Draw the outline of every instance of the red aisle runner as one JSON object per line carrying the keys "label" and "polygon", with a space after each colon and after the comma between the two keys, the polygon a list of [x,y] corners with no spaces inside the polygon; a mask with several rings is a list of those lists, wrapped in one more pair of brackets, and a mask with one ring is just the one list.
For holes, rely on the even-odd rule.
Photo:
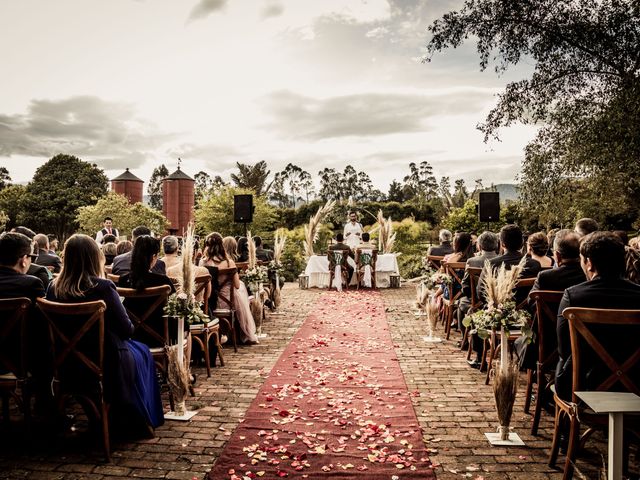
{"label": "red aisle runner", "polygon": [[388,330],[382,299],[377,292],[327,292],[320,297],[316,306],[284,351],[209,475],[209,479],[241,479],[316,478],[419,479],[435,478],[422,439],[422,435]]}

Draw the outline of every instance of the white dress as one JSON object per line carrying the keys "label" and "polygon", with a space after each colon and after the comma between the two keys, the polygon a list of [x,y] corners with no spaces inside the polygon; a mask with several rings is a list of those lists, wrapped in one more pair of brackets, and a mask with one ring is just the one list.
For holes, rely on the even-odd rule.
{"label": "white dress", "polygon": [[345,243],[352,249],[357,247],[361,242],[361,236],[363,232],[363,228],[361,224],[357,222],[354,223],[350,221],[345,225],[343,233],[345,239]]}

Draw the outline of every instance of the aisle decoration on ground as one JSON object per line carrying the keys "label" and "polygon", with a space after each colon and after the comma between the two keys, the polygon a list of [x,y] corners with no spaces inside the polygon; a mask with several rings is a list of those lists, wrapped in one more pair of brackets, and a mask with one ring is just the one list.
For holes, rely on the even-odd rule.
{"label": "aisle decoration on ground", "polygon": [[520,437],[509,428],[518,385],[519,365],[509,357],[509,332],[518,329],[526,337],[531,338],[531,330],[529,324],[530,316],[526,310],[517,310],[514,298],[514,290],[527,258],[523,257],[520,263],[509,270],[505,268],[504,264],[498,269],[493,269],[488,261],[484,265],[481,288],[486,300],[486,308],[466,317],[463,322],[464,326],[472,328],[472,333],[477,333],[482,339],[492,335],[492,341],[496,342],[495,333],[500,332],[500,360],[498,368],[494,370],[493,387],[499,423],[498,434],[490,433],[485,434],[491,443],[497,445],[523,445]]}
{"label": "aisle decoration on ground", "polygon": [[273,273],[274,277],[274,284],[272,296],[272,300],[276,309],[281,305],[281,296],[280,279],[283,278],[284,268],[282,264],[282,257],[286,240],[286,235],[281,234],[280,231],[276,231],[274,241],[273,260],[269,263],[269,268]]}
{"label": "aisle decoration on ground", "polygon": [[427,320],[427,336],[423,337],[423,340],[429,343],[441,343],[441,338],[434,336],[435,331],[439,316],[439,307],[433,300],[434,290],[427,288],[426,282],[423,281],[416,285],[416,300],[415,305],[418,310],[419,316],[424,316]]}
{"label": "aisle decoration on ground", "polygon": [[336,201],[327,201],[324,206],[318,208],[318,210],[314,216],[310,218],[308,225],[304,225],[304,232],[305,238],[303,242],[304,248],[304,254],[307,261],[314,253],[313,246],[318,237],[318,232],[321,225],[324,220],[334,207]]}
{"label": "aisle decoration on ground", "polygon": [[248,256],[248,268],[245,272],[243,278],[244,281],[251,291],[252,295],[250,298],[250,306],[251,312],[257,327],[257,333],[260,338],[264,338],[267,336],[262,331],[264,315],[264,303],[268,295],[263,286],[268,282],[268,271],[267,267],[257,263],[256,248],[250,230],[247,235],[249,255]]}
{"label": "aisle decoration on ground", "polygon": [[435,478],[407,388],[393,348],[381,297],[377,291],[348,291],[343,293],[325,292],[318,300],[314,309],[281,356],[209,475],[209,479],[254,479],[304,478],[421,479]]}
{"label": "aisle decoration on ground", "polygon": [[177,332],[177,345],[166,346],[168,361],[168,380],[169,388],[174,400],[175,410],[166,415],[165,418],[187,420],[197,412],[187,412],[186,407],[186,397],[188,392],[190,375],[187,360],[184,354],[184,338],[185,324],[206,322],[210,319],[205,315],[195,297],[195,271],[193,263],[193,253],[194,237],[191,223],[187,228],[187,233],[183,240],[182,257],[183,274],[178,287],[178,291],[170,296],[164,310],[165,314],[176,319],[178,324]]}

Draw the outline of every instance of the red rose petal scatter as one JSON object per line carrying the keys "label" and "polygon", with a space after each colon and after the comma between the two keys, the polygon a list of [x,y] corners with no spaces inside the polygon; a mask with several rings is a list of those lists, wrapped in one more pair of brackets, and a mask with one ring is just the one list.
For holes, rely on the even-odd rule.
{"label": "red rose petal scatter", "polygon": [[280,357],[245,416],[245,421],[239,425],[209,475],[209,479],[255,479],[347,477],[378,480],[429,479],[435,477],[411,401],[418,393],[408,391],[396,357],[388,330],[382,298],[376,291],[324,292],[313,310]]}

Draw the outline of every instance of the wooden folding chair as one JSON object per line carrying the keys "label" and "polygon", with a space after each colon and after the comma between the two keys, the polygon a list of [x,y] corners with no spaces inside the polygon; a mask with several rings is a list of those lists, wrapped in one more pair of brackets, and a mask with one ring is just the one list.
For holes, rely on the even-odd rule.
{"label": "wooden folding chair", "polygon": [[[465,272],[469,277],[470,291],[471,289],[470,307],[466,315],[470,315],[483,307],[484,303],[480,295],[478,288],[480,276],[482,271],[482,267],[466,267]],[[466,341],[467,344],[467,360],[470,360],[473,349],[471,334],[469,333],[471,329],[465,327],[463,335],[463,339],[461,343],[461,350],[464,350]]]}
{"label": "wooden folding chair", "polygon": [[63,412],[65,401],[69,398],[74,398],[80,403],[88,417],[101,427],[102,439],[105,455],[111,462],[108,413],[109,415],[109,405],[105,399],[104,384],[104,344],[105,332],[104,315],[107,305],[102,301],[79,303],[58,303],[39,298],[36,304],[47,322],[53,354],[53,379],[52,386],[58,409]]}
{"label": "wooden folding chair", "polygon": [[451,331],[451,324],[453,321],[453,314],[457,302],[462,295],[462,280],[464,272],[466,266],[466,262],[443,262],[444,272],[450,276],[453,282],[448,286],[449,292],[449,300],[443,297],[445,329],[446,335],[446,339],[449,340]]}
{"label": "wooden folding chair", "polygon": [[249,262],[236,262],[236,268],[239,274],[241,274],[245,272],[248,268],[249,266]]}
{"label": "wooden folding chair", "polygon": [[10,421],[10,410],[9,406],[10,396],[14,399],[23,413],[26,426],[30,427],[30,390],[27,361],[28,355],[27,348],[27,323],[32,302],[29,298],[18,298],[0,299],[0,372],[0,394],[2,398],[2,411],[4,420],[7,425]]}
{"label": "wooden folding chair", "polygon": [[341,282],[345,285],[345,289],[348,289],[350,279],[349,278],[347,263],[349,255],[349,250],[328,250],[327,255],[329,262],[329,283],[328,290],[332,288],[334,282],[336,266],[340,266],[341,278]]}
{"label": "wooden folding chair", "polygon": [[143,289],[139,291],[131,288],[117,287],[118,295],[124,299],[123,304],[134,327],[132,338],[146,344],[149,348],[155,363],[162,373],[166,375],[167,367],[167,359],[164,347],[171,344],[168,319],[162,311],[171,292],[171,288],[167,285]]}
{"label": "wooden folding chair", "polygon": [[368,265],[371,273],[371,288],[377,288],[376,281],[376,265],[378,253],[378,249],[356,249],[355,260],[357,271],[356,273],[357,277],[357,291],[360,287],[365,275],[365,270]]}
{"label": "wooden folding chair", "polygon": [[[490,376],[493,366],[493,361],[500,344],[500,337],[499,332],[492,331],[489,340],[489,356],[487,362],[487,369],[486,373],[485,384],[488,385],[490,380]],[[520,292],[520,295],[524,295],[525,299],[519,302],[516,306],[517,309],[528,309],[528,294],[535,281],[535,277],[532,278],[526,278],[518,280],[514,289],[514,292]],[[518,338],[522,336],[521,331],[509,331],[508,341],[511,345]]]}
{"label": "wooden folding chair", "polygon": [[[212,285],[215,280],[217,291],[212,288],[212,295],[217,295],[217,305],[215,309],[209,311],[209,316],[217,318],[223,322],[234,346],[234,352],[237,352],[236,316],[234,300],[235,296],[234,277],[238,271],[237,268],[219,269],[215,267],[207,267],[212,276]],[[213,277],[214,273],[217,276]]]}
{"label": "wooden folding chair", "polygon": [[[553,384],[558,357],[556,324],[559,305],[563,295],[563,291],[532,291],[529,296],[536,304],[536,316],[534,320],[536,327],[534,331],[537,336],[536,340],[538,344],[538,358],[535,375],[537,387],[536,402],[531,429],[531,435],[537,435],[542,407]],[[528,375],[524,411],[528,413],[532,390],[533,378],[533,371],[529,370]]]}
{"label": "wooden folding chair", "polygon": [[[563,480],[572,478],[576,454],[579,448],[596,428],[607,428],[607,416],[595,415],[583,406],[574,392],[581,391],[615,391],[630,392],[640,396],[640,349],[636,340],[640,337],[640,310],[618,310],[569,307],[561,313],[568,320],[571,340],[572,376],[572,401],[568,402],[553,394],[556,407],[554,433],[549,462],[549,467],[555,467],[559,449],[560,426],[562,417],[567,417],[570,424],[570,434],[563,475]],[[589,428],[580,439],[580,423],[588,424]],[[587,371],[592,372],[587,380]],[[622,339],[633,339],[623,343]],[[628,348],[622,348],[624,343]]]}
{"label": "wooden folding chair", "polygon": [[[191,339],[197,343],[201,347],[205,361],[207,377],[211,377],[211,365],[209,343],[212,336],[215,341],[215,351],[213,361],[214,367],[216,362],[216,356],[219,356],[221,366],[224,366],[224,361],[222,353],[222,347],[220,343],[219,330],[219,319],[214,317],[208,322],[204,324],[190,324]],[[209,315],[209,293],[207,286],[211,284],[211,275],[201,275],[195,278],[195,296],[198,297],[200,293],[203,293],[203,310],[206,315]]]}
{"label": "wooden folding chair", "polygon": [[430,255],[429,254],[426,258],[427,260],[427,264],[431,269],[435,270],[439,270],[441,266],[444,256]]}

